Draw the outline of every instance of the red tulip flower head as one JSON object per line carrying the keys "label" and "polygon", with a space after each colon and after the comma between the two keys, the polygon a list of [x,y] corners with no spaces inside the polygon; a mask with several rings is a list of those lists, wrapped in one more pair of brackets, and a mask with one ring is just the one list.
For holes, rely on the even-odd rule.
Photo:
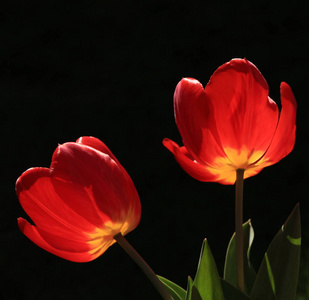
{"label": "red tulip flower head", "polygon": [[58,146],[53,155],[50,168],[32,168],[24,172],[18,179],[16,185],[16,190],[20,203],[35,225],[32,225],[22,218],[18,219],[19,228],[29,239],[42,248],[58,256],[71,261],[80,262],[92,261],[108,249],[115,241],[113,237],[119,233],[124,235],[136,228],[140,220],[141,210],[140,200],[132,180],[125,170],[104,143],[93,137],[81,137],[75,142],[69,142]]}
{"label": "red tulip flower head", "polygon": [[276,103],[268,95],[268,85],[264,78],[255,65],[245,59],[234,59],[219,67],[212,76],[204,89],[198,80],[190,78],[184,78],[178,83],[174,95],[174,106],[176,123],[180,132],[184,146],[180,147],[174,142],[168,139],[164,139],[163,144],[171,151],[182,168],[193,177],[201,181],[218,182],[222,184],[234,184],[236,177],[236,169],[244,169],[244,179],[260,172],[263,168],[275,164],[291,152],[295,142],[296,120],[296,101],[290,86],[282,81],[281,86],[281,102],[282,106],[280,117]]}

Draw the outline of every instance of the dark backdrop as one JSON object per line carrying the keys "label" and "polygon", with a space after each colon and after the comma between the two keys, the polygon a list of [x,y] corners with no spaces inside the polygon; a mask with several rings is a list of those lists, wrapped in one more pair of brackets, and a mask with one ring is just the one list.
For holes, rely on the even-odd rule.
{"label": "dark backdrop", "polygon": [[181,139],[174,122],[172,98],[175,86],[182,77],[188,76],[196,78],[205,84],[218,66],[235,57],[245,57],[257,65],[269,84],[271,97],[280,104],[279,82],[286,81],[291,85],[299,104],[297,140],[294,151],[279,163],[264,170],[258,175],[245,181],[244,219],[251,218],[257,235],[252,252],[252,261],[257,268],[269,243],[297,202],[301,203],[304,235],[300,292],[304,294],[307,273],[309,210],[307,191],[308,181],[308,129],[306,117],[308,106],[308,32],[304,2],[298,1],[277,4],[270,1],[240,1],[236,3],[215,1],[107,1],[103,0],[73,1],[26,1],[10,0],[1,5],[1,103],[0,116],[2,140],[1,145],[1,252],[0,259],[3,278],[0,282],[3,299],[160,299],[158,295],[139,269],[117,245],[112,246],[106,253],[93,262],[82,264],[69,262],[47,253],[28,240],[17,228],[16,219],[20,216],[27,217],[21,208],[14,192],[14,185],[18,176],[30,166],[49,166],[52,154],[58,143],[73,141],[84,135],[96,136],[105,142],[130,174],[140,195],[143,210],[140,226],[127,237],[155,271],[185,287],[188,274],[194,277],[203,238],[207,237],[221,275],[227,245],[234,227],[234,187],[210,183],[201,183],[188,176],[178,165],[171,154],[162,145],[162,139],[167,136],[181,144]]}

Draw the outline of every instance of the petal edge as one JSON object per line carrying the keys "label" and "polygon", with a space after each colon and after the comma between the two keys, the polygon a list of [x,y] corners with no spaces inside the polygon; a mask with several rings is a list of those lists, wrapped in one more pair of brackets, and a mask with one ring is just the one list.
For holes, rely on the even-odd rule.
{"label": "petal edge", "polygon": [[22,218],[18,218],[18,225],[23,234],[29,238],[30,240],[38,246],[47,251],[55,255],[65,259],[68,260],[75,262],[88,262],[96,258],[97,257],[91,257],[91,256],[88,251],[86,252],[77,252],[75,253],[62,250],[56,248],[49,244],[41,235],[38,228],[35,226],[30,224],[29,222]]}
{"label": "petal edge", "polygon": [[206,166],[200,164],[194,160],[194,159],[189,153],[185,147],[179,147],[179,145],[171,140],[167,138],[166,137],[163,141],[163,145],[170,151],[172,152],[176,160],[183,169],[191,176],[196,179],[200,181],[207,182],[213,182],[217,181],[218,176],[217,176],[213,174],[207,170]]}
{"label": "petal edge", "polygon": [[295,97],[290,87],[286,82],[282,82],[280,86],[282,108],[280,114],[279,121],[272,141],[270,146],[265,155],[265,159],[267,159],[273,163],[271,164],[275,164],[290,153],[294,147],[296,136],[296,117],[297,105]]}

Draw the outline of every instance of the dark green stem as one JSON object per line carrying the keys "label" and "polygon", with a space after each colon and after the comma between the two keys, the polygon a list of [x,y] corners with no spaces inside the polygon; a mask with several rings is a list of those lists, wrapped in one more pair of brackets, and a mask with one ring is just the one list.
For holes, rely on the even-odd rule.
{"label": "dark green stem", "polygon": [[235,204],[235,231],[236,253],[236,263],[237,281],[237,285],[240,290],[243,291],[245,290],[244,277],[244,268],[243,245],[243,231],[242,227],[243,221],[243,193],[244,173],[244,169],[237,169],[236,185]]}
{"label": "dark green stem", "polygon": [[118,243],[120,245],[142,270],[148,278],[152,283],[164,300],[173,300],[173,299],[163,284],[145,261],[131,245],[124,237],[120,232],[119,234],[115,235],[114,238]]}

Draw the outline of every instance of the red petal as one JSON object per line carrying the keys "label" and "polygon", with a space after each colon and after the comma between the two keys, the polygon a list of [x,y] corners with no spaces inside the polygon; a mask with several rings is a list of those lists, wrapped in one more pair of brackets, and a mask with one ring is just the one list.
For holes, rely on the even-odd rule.
{"label": "red petal", "polygon": [[132,199],[130,200],[134,202],[133,198],[134,200],[138,199],[134,205],[134,209],[130,210],[130,214],[128,214],[127,220],[130,224],[134,224],[139,225],[136,222],[137,218],[139,221],[141,212],[140,203],[136,190],[132,181],[130,177],[126,171],[122,166],[117,159],[106,145],[100,140],[94,137],[88,136],[83,136],[85,137],[80,137],[77,141],[77,143],[87,146],[91,147],[101,152],[109,155],[116,163],[121,170],[126,181],[127,185],[127,198]]}
{"label": "red petal", "polygon": [[117,159],[106,145],[100,140],[94,137],[90,136],[83,136],[85,137],[80,137],[76,142],[80,144],[88,146],[93,148],[103,153],[107,154],[118,164],[120,164]]}
{"label": "red petal", "polygon": [[211,101],[214,107],[214,114],[217,128],[220,138],[223,147],[241,150],[244,146],[250,153],[256,150],[265,151],[269,146],[274,134],[278,120],[278,110],[277,106],[268,96],[268,87],[267,83],[257,68],[251,63],[244,59],[234,59],[218,68],[212,76],[205,89],[207,98]]}
{"label": "red petal", "polygon": [[114,235],[120,232],[124,235],[134,229],[139,223],[141,211],[139,198],[133,182],[127,173],[103,143],[94,138],[85,138],[76,143],[67,143],[58,147],[53,154],[51,168],[37,168],[29,169],[21,175],[16,184],[16,191],[21,205],[37,226],[33,226],[23,219],[19,219],[20,229],[35,243],[46,250],[66,259],[74,261],[89,261],[100,255],[111,245],[115,242]]}
{"label": "red petal", "polygon": [[220,139],[217,133],[213,116],[213,105],[207,98],[204,90],[201,84],[197,80],[189,78],[184,78],[177,85],[174,96],[174,106],[176,122],[186,148],[191,153],[195,160],[201,163],[206,163],[213,160],[216,156],[225,156],[221,146]]}
{"label": "red petal", "polygon": [[209,182],[210,181],[217,181],[218,177],[207,170],[207,166],[200,164],[194,160],[194,159],[189,153],[185,147],[180,147],[174,142],[166,138],[163,141],[163,145],[174,154],[176,160],[180,165],[189,175],[198,180],[203,181]]}
{"label": "red petal", "polygon": [[277,162],[283,158],[291,152],[293,148],[295,143],[296,133],[296,116],[297,104],[294,96],[292,91],[290,87],[287,83],[282,82],[280,87],[281,91],[281,99],[282,107],[278,124],[274,137],[270,146],[264,158],[265,160],[269,159],[273,164]]}
{"label": "red petal", "polygon": [[109,240],[105,243],[109,245],[107,247],[102,242],[102,251],[97,251],[92,254],[92,250],[90,244],[88,244],[86,238],[82,241],[78,241],[74,240],[74,236],[71,237],[71,239],[65,239],[53,234],[51,234],[30,224],[25,220],[19,217],[18,223],[20,230],[33,242],[40,247],[49,252],[65,259],[76,262],[86,262],[90,261],[94,259],[99,255],[103,253],[109,246],[115,242],[114,240]]}
{"label": "red petal", "polygon": [[[83,232],[91,232],[97,227],[101,227],[103,223],[97,212],[92,209],[89,205],[90,201],[87,194],[76,187],[76,189],[69,187],[68,191],[60,194],[57,192],[53,183],[57,181],[50,178],[50,170],[45,168],[32,168],[22,174],[17,181],[16,185],[16,189],[19,200],[23,208],[36,225],[47,231],[54,232],[56,231],[63,236],[67,236],[74,235],[76,239],[79,236],[84,236]],[[74,198],[74,202],[80,206],[86,208],[82,212],[74,210],[68,203],[68,198]],[[66,184],[58,181],[60,186]]]}
{"label": "red petal", "polygon": [[[53,160],[51,166],[51,173],[53,178],[59,179],[65,182],[62,186],[59,184],[54,184],[55,188],[60,195],[64,194],[69,196],[64,201],[75,211],[79,214],[85,216],[87,213],[87,204],[91,216],[98,212],[104,223],[109,219],[113,222],[125,222],[129,217],[130,223],[130,231],[136,227],[140,218],[140,203],[138,195],[134,185],[131,179],[121,166],[120,166],[108,155],[87,146],[75,143],[65,143],[57,148],[53,156]],[[70,197],[70,190],[67,186],[67,182],[73,186],[83,190],[88,194],[88,197],[82,205],[73,198],[75,197]]]}

